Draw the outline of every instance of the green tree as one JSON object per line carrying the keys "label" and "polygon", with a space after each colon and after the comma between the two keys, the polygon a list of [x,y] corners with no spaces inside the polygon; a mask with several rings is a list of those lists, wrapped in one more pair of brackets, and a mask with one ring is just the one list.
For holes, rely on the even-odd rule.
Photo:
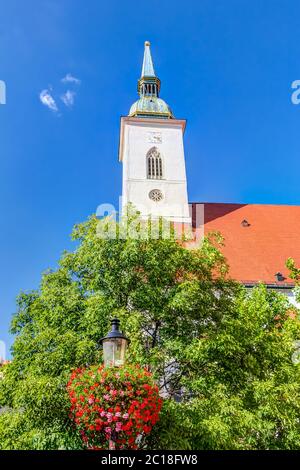
{"label": "green tree", "polygon": [[198,249],[190,250],[172,234],[169,238],[146,239],[144,226],[134,219],[140,237],[134,237],[130,231],[126,238],[101,238],[98,234],[107,231],[120,234],[120,226],[107,219],[100,222],[94,217],[74,228],[73,237],[77,242],[77,249],[62,256],[58,269],[43,275],[39,290],[21,294],[18,299],[18,310],[12,321],[12,331],[16,336],[13,348],[13,362],[7,367],[0,385],[0,405],[10,409],[0,415],[0,449],[34,449],[81,448],[80,440],[69,419],[66,383],[72,368],[102,362],[99,340],[108,330],[110,317],[117,315],[121,319],[123,328],[131,340],[128,360],[151,367],[165,398],[161,419],[148,443],[149,448],[177,449],[300,449],[300,383],[299,366],[291,361],[295,340],[300,337],[300,322],[289,315],[290,306],[285,296],[267,290],[263,285],[249,292],[236,283],[226,278],[227,265],[218,248],[221,238],[217,235],[203,241]]}
{"label": "green tree", "polygon": [[286,261],[286,266],[290,271],[289,277],[294,280],[295,284],[294,292],[295,298],[298,303],[300,303],[300,268],[296,266],[294,259],[290,258]]}

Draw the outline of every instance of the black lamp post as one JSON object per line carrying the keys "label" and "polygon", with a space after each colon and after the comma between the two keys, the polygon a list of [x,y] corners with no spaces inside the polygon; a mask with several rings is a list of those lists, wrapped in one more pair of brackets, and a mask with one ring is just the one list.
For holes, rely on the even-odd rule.
{"label": "black lamp post", "polygon": [[111,321],[112,328],[110,332],[103,338],[100,341],[103,346],[104,365],[110,367],[116,367],[121,366],[125,363],[125,359],[126,351],[127,347],[130,342],[130,340],[124,336],[122,332],[119,330],[120,320],[117,318],[113,318]]}

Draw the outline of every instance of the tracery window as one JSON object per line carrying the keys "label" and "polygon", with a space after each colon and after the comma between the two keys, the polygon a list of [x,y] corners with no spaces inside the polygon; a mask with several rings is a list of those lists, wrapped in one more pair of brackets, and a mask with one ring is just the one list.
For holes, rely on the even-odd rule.
{"label": "tracery window", "polygon": [[147,154],[147,177],[150,179],[162,179],[163,177],[162,159],[157,147],[152,147]]}

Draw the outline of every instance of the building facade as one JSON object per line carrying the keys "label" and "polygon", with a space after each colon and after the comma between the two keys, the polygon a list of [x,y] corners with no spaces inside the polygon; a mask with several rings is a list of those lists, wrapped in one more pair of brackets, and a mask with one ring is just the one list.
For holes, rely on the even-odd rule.
{"label": "building facade", "polygon": [[121,118],[119,158],[123,165],[122,208],[131,202],[140,212],[143,218],[164,216],[169,221],[187,224],[191,227],[194,237],[190,243],[191,247],[196,246],[203,236],[216,231],[220,232],[224,238],[224,247],[221,248],[229,264],[229,276],[239,281],[249,288],[254,286],[260,282],[264,283],[270,288],[282,291],[294,302],[294,284],[285,265],[287,258],[292,257],[300,265],[300,206],[188,202],[184,146],[183,137],[186,124],[185,120],[175,118],[171,109],[160,97],[161,82],[155,73],[150,50],[150,43],[146,41],[141,77],[138,82],[139,99],[131,106],[128,116]]}

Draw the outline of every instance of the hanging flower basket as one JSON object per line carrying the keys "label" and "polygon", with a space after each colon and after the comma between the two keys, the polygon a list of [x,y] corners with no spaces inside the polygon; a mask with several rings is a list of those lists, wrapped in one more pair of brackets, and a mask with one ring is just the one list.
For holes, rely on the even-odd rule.
{"label": "hanging flower basket", "polygon": [[74,420],[86,448],[97,450],[110,449],[139,449],[144,437],[150,433],[154,425],[158,421],[162,403],[157,386],[149,372],[135,365],[125,365],[121,367],[107,368],[103,366],[93,366],[87,369],[78,369],[73,372],[68,383],[67,388],[71,403],[70,418]]}

